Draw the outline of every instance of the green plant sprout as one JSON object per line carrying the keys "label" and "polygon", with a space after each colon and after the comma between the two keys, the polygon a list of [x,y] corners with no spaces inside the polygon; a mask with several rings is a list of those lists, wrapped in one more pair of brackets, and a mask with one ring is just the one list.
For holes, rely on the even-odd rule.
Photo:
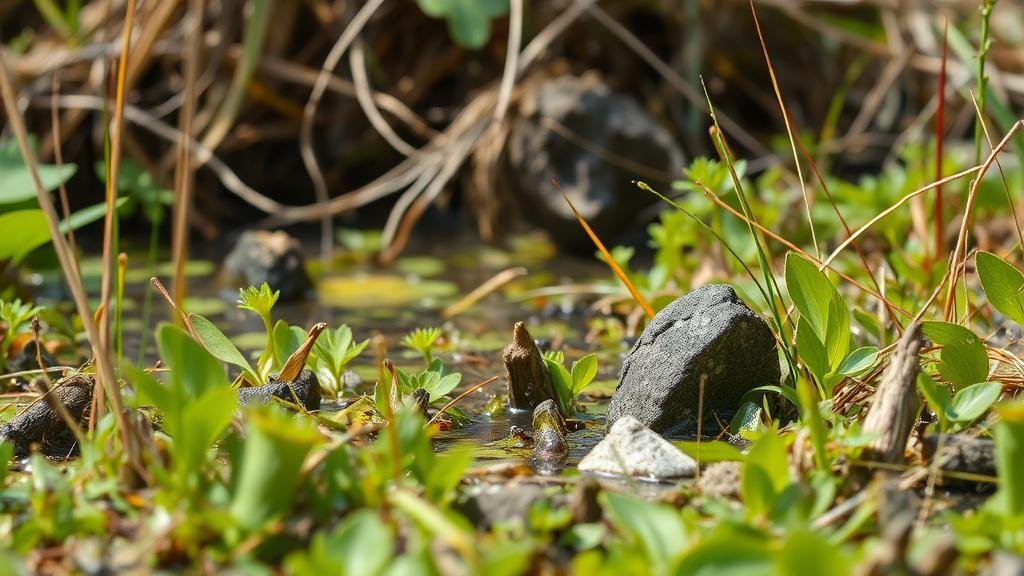
{"label": "green plant sprout", "polygon": [[[462,374],[457,372],[447,373],[445,366],[439,359],[434,359],[429,366],[417,373],[413,374],[396,367],[395,374],[397,378],[398,388],[396,392],[399,405],[410,405],[414,403],[414,393],[421,388],[428,394],[427,405],[437,407],[448,402],[447,396],[461,382]],[[388,413],[386,403],[390,401],[386,396],[390,388],[390,383],[383,385],[379,381],[374,390],[374,403],[379,413],[383,415]],[[461,411],[448,411],[449,416],[455,414],[457,419]]]}
{"label": "green plant sprout", "polygon": [[597,356],[593,354],[587,355],[574,362],[571,371],[565,367],[564,353],[560,351],[549,351],[544,354],[544,360],[561,410],[564,415],[571,417],[576,415],[578,407],[577,401],[579,396],[594,380],[597,374],[598,366]]}
{"label": "green plant sprout", "polygon": [[247,287],[240,290],[237,308],[254,312],[263,322],[266,335],[266,343],[263,351],[260,355],[257,362],[257,372],[265,379],[272,368],[274,359],[273,340],[273,328],[271,316],[271,312],[280,295],[280,290],[272,291],[265,281],[260,287]]}
{"label": "green plant sprout", "polygon": [[433,361],[432,351],[435,349],[437,341],[440,337],[442,333],[441,329],[437,327],[432,327],[428,328],[419,328],[414,330],[405,336],[400,342],[402,346],[417,351],[422,355],[425,365],[430,366]]}
{"label": "green plant sprout", "polygon": [[328,329],[321,334],[315,343],[311,354],[307,361],[307,366],[311,368],[317,376],[322,388],[334,397],[340,397],[344,391],[343,375],[348,364],[362,353],[369,343],[368,339],[358,343],[354,341],[351,329],[346,325],[341,325],[334,329]]}

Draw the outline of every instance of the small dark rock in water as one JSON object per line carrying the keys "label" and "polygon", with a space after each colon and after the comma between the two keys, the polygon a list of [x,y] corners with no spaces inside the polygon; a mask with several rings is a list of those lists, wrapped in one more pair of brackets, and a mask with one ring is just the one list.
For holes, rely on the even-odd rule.
{"label": "small dark rock in water", "polygon": [[[994,440],[987,438],[979,438],[963,434],[942,435],[942,446],[939,452],[939,469],[946,472],[961,472],[995,477],[997,474],[995,449]],[[930,465],[936,456],[936,452],[939,447],[940,435],[933,434],[925,437],[923,444],[923,453]],[[979,483],[945,477],[941,480],[943,486],[952,487],[964,487],[974,485]]]}
{"label": "small dark rock in water", "polygon": [[708,431],[714,429],[715,415],[726,422],[738,408],[742,397],[749,391],[759,386],[779,384],[781,374],[775,339],[767,324],[741,301],[732,288],[726,285],[705,285],[676,300],[660,311],[645,329],[623,363],[619,382],[608,409],[608,427],[621,417],[630,414],[660,434],[694,433],[698,415],[701,378],[705,378],[703,408]]}
{"label": "small dark rock in water", "polygon": [[568,453],[569,448],[565,437],[567,432],[562,416],[553,400],[546,400],[537,406],[533,415],[533,437],[534,443],[533,454],[542,458],[559,457]]}
{"label": "small dark rock in water", "polygon": [[429,404],[430,395],[424,388],[419,388],[414,391],[412,396],[415,406],[422,416],[426,417]]}
{"label": "small dark rock in water", "polygon": [[251,286],[259,286],[265,281],[272,290],[279,290],[281,301],[292,301],[301,297],[311,284],[304,267],[304,255],[301,244],[298,240],[282,231],[273,232],[261,230],[243,232],[235,246],[225,260],[223,269],[226,281],[238,287]]}
{"label": "small dark rock in water", "polygon": [[64,405],[70,416],[82,427],[85,423],[89,415],[93,391],[93,378],[75,374],[54,383],[49,400],[40,400],[14,419],[0,427],[0,439],[13,443],[16,458],[29,455],[35,446],[44,455],[54,458],[65,458],[78,452],[76,438],[59,412],[52,407],[50,402],[58,401]]}
{"label": "small dark rock in water", "polygon": [[[242,405],[251,405],[269,402],[271,397],[276,397],[294,403],[294,399],[288,383],[271,377],[267,384],[260,386],[239,388],[237,392],[239,401]],[[313,371],[303,370],[294,381],[291,386],[303,407],[307,410],[319,410],[321,402],[321,393],[320,384]]]}
{"label": "small dark rock in water", "polygon": [[[573,214],[561,196],[564,192],[593,228],[610,237],[628,228],[636,214],[656,199],[630,183],[647,167],[642,178],[656,188],[667,188],[684,163],[683,155],[671,135],[632,97],[614,91],[594,73],[580,77],[563,75],[528,88],[520,109],[521,117],[513,126],[508,142],[509,180],[518,191],[529,214],[562,245],[592,251],[592,246],[581,232]],[[613,151],[619,161],[611,161],[596,149]]]}
{"label": "small dark rock in water", "polygon": [[502,359],[508,375],[509,406],[515,410],[533,410],[541,403],[555,398],[554,390],[544,361],[533,340],[523,322],[517,322],[514,329],[513,342],[504,349]]}
{"label": "small dark rock in water", "polygon": [[[39,349],[37,341],[33,339],[28,341],[14,357],[8,361],[7,369],[9,373],[19,372],[51,367],[57,365],[56,361],[45,348]],[[43,363],[40,367],[40,359]]]}

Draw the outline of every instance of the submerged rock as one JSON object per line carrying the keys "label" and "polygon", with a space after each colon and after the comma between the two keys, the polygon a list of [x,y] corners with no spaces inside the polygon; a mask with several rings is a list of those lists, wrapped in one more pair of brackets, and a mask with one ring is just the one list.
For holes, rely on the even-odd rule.
{"label": "submerged rock", "polygon": [[[276,397],[294,403],[294,399],[289,384],[271,377],[267,384],[260,386],[237,388],[238,399],[241,405],[251,405],[269,402],[271,397]],[[321,393],[320,384],[313,371],[303,370],[291,385],[301,405],[307,410],[319,410],[321,402]]]}
{"label": "submerged rock", "polygon": [[537,406],[533,414],[533,439],[534,443],[533,450],[534,455],[543,458],[561,457],[568,453],[569,448],[566,438],[567,430],[562,416],[553,400],[546,400]]}
{"label": "submerged rock", "polygon": [[223,270],[226,281],[238,287],[259,286],[265,281],[272,290],[279,290],[281,301],[295,300],[301,297],[310,286],[310,281],[305,269],[305,258],[301,244],[297,239],[282,231],[255,230],[242,233],[233,249],[225,259]]}
{"label": "submerged rock", "polygon": [[579,463],[578,470],[583,471],[633,477],[654,480],[664,480],[694,476],[697,469],[697,463],[658,434],[633,417],[628,415],[619,419],[613,424],[606,437],[593,448]]}
{"label": "submerged rock", "polygon": [[[511,183],[517,190],[526,211],[562,245],[592,251],[592,246],[581,232],[573,214],[561,196],[564,192],[592,227],[611,237],[627,228],[636,214],[656,199],[631,183],[639,176],[656,188],[667,188],[684,163],[683,155],[670,134],[631,96],[614,91],[594,73],[579,77],[564,75],[541,83],[527,92],[522,101],[520,118],[513,126],[508,141],[508,160]],[[613,161],[602,151],[613,152]]]}
{"label": "submerged rock", "polygon": [[40,400],[9,422],[0,427],[0,440],[5,440],[12,443],[16,457],[28,456],[36,447],[42,454],[52,458],[65,458],[78,452],[76,438],[59,412],[51,404],[59,401],[80,427],[84,426],[89,416],[93,392],[93,378],[75,373],[55,383],[47,399]]}
{"label": "submerged rock", "polygon": [[760,386],[779,384],[781,374],[774,336],[765,321],[748,308],[728,285],[706,285],[679,298],[660,311],[648,325],[624,360],[619,382],[608,409],[609,426],[625,415],[632,416],[655,431],[664,434],[695,432],[700,402],[701,379],[705,379],[703,387],[703,412],[706,423],[714,427],[715,417],[726,422],[738,408],[741,400],[748,391]]}

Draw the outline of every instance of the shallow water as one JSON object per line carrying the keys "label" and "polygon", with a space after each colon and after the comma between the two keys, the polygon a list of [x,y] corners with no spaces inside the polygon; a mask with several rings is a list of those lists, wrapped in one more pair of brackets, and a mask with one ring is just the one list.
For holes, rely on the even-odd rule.
{"label": "shallow water", "polygon": [[[475,383],[497,375],[500,379],[464,399],[459,406],[471,417],[468,426],[440,434],[435,445],[440,451],[458,443],[470,443],[481,463],[526,462],[539,473],[552,474],[573,468],[603,434],[605,401],[589,401],[580,418],[587,426],[569,435],[570,454],[555,462],[536,462],[527,450],[511,450],[488,445],[507,437],[512,424],[531,430],[531,413],[508,413],[491,417],[481,413],[481,408],[496,394],[504,394],[506,384],[499,351],[510,341],[513,323],[525,320],[534,338],[565,350],[568,362],[590,352],[599,353],[601,389],[607,394],[610,380],[615,378],[625,345],[615,342],[598,349],[584,341],[592,296],[547,295],[540,298],[525,297],[529,291],[564,284],[603,284],[605,291],[617,289],[606,267],[595,259],[559,255],[542,236],[513,237],[502,250],[475,241],[416,243],[390,267],[378,267],[363,253],[342,249],[328,266],[311,257],[309,264],[317,291],[300,303],[278,303],[272,316],[305,328],[322,321],[333,327],[343,323],[350,326],[358,342],[378,333],[388,338],[388,354],[400,367],[417,368],[423,364],[418,354],[397,345],[402,336],[416,327],[442,326],[450,341],[438,355],[449,369],[464,374],[456,394]],[[254,314],[236,309],[237,289],[223,285],[218,275],[219,264],[230,247],[225,244],[194,245],[193,258],[188,267],[189,297],[184,306],[188,312],[202,314],[219,326],[244,353],[257,352],[263,345],[263,324]],[[141,344],[152,361],[152,336],[140,336],[167,317],[167,307],[158,295],[152,297],[149,327],[143,325],[144,302],[150,276],[143,251],[129,251],[129,272],[126,283],[124,321],[124,356],[134,360]],[[523,266],[528,272],[449,321],[440,312],[496,273],[512,266]],[[350,366],[364,381],[351,392],[372,392],[377,370],[373,351],[369,348]],[[63,301],[56,275],[44,274],[32,279],[42,300]],[[98,293],[100,266],[96,259],[88,259],[81,264],[89,293]],[[169,265],[158,266],[156,275],[169,287]],[[315,242],[308,242],[307,249],[312,255]]]}

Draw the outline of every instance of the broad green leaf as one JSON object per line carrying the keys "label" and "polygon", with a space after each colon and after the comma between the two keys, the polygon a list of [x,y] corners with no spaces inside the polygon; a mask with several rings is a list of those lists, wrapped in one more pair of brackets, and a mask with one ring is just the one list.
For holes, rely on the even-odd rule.
{"label": "broad green leaf", "polygon": [[826,376],[829,372],[827,352],[817,333],[805,317],[801,316],[798,321],[796,336],[797,349],[801,359],[810,372],[814,375],[820,386],[825,386]]}
{"label": "broad green leaf", "polygon": [[791,299],[803,318],[805,318],[818,335],[821,342],[826,340],[831,301],[836,290],[823,272],[819,271],[815,265],[798,254],[791,252],[787,254],[785,269],[785,275],[787,286]]}
{"label": "broad green leaf", "polygon": [[180,467],[189,470],[199,471],[210,449],[230,422],[238,402],[236,393],[229,385],[210,387],[198,397],[184,406],[181,415],[181,426],[174,438],[175,452],[187,459]]}
{"label": "broad green leaf", "polygon": [[23,209],[0,214],[0,230],[4,231],[4,241],[0,243],[0,260],[12,259],[17,262],[23,258],[34,249],[49,242],[51,238],[45,214],[39,209]]}
{"label": "broad green leaf", "polygon": [[944,322],[926,322],[922,324],[922,332],[936,344],[941,344],[940,361],[937,367],[940,374],[947,380],[959,388],[987,380],[989,369],[988,357],[983,342],[972,332],[960,325]]}
{"label": "broad green leaf", "polygon": [[704,539],[686,553],[677,570],[676,574],[690,576],[749,576],[773,574],[773,554],[767,543],[756,539],[748,532],[734,530]]}
{"label": "broad green leaf", "polygon": [[876,363],[878,352],[878,348],[873,346],[865,346],[852,351],[849,354],[839,367],[838,373],[844,376],[849,376],[858,374],[872,367]]}
{"label": "broad green leaf", "polygon": [[829,305],[828,320],[825,337],[825,341],[828,358],[829,373],[836,373],[849,352],[851,334],[849,313],[844,301],[834,287]]}
{"label": "broad green leaf", "polygon": [[1024,292],[1024,275],[1017,268],[991,253],[987,252],[979,252],[976,257],[976,263],[978,275],[989,301],[994,308],[1018,324],[1024,325],[1024,303],[1021,299]]}
{"label": "broad green leaf", "polygon": [[954,395],[950,404],[949,419],[962,424],[969,424],[980,417],[995,403],[1002,391],[1002,385],[997,382],[984,382],[965,387]]}
{"label": "broad green leaf", "polygon": [[572,392],[573,386],[573,379],[571,374],[555,356],[545,356],[544,359],[559,405],[563,414],[571,416],[574,412],[574,396]]}
{"label": "broad green leaf", "polygon": [[612,492],[604,492],[599,497],[611,523],[624,537],[640,546],[646,555],[650,565],[652,574],[668,574],[689,541],[680,514],[676,509],[665,505],[649,503],[634,497]]}
{"label": "broad green leaf", "polygon": [[673,444],[687,455],[701,463],[725,461],[742,461],[744,457],[743,453],[735,446],[726,442],[720,441],[707,441],[703,442],[689,441],[674,441]]}
{"label": "broad green leaf", "polygon": [[788,462],[784,443],[777,431],[769,429],[763,432],[748,453],[744,462],[741,480],[741,495],[751,517],[764,516],[770,511],[777,497],[790,482]]}
{"label": "broad green leaf", "polygon": [[161,357],[170,370],[168,372],[168,386],[175,390],[180,390],[182,397],[192,399],[197,398],[208,389],[222,385],[229,386],[227,376],[222,366],[214,356],[192,339],[190,335],[173,325],[163,324],[158,328],[157,342]]}
{"label": "broad green leaf", "polygon": [[285,562],[286,572],[293,575],[310,576],[325,574],[352,575],[367,575],[372,576],[382,574],[387,566],[406,556],[397,557],[394,548],[394,538],[388,525],[381,520],[379,514],[371,509],[363,509],[351,513],[329,533],[325,530],[316,532],[307,550],[293,553]]}
{"label": "broad green leaf", "polygon": [[[283,320],[278,320],[274,325],[272,332],[272,339],[275,369],[281,369],[287,360],[301,345],[306,335],[300,330],[296,331]],[[317,341],[321,340],[325,336],[326,332],[321,334]]]}
{"label": "broad green leaf", "polygon": [[258,385],[263,384],[250,364],[233,343],[209,320],[199,314],[189,314],[189,318],[197,336],[208,351],[217,359],[241,369],[251,384]]}
{"label": "broad green leaf", "polygon": [[439,378],[428,387],[424,387],[430,395],[430,402],[433,402],[451,392],[461,381],[462,373],[452,373]]}
{"label": "broad green leaf", "polygon": [[945,388],[924,374],[920,374],[917,380],[918,387],[922,393],[931,409],[943,420],[948,420],[948,409],[951,403],[951,398]]}
{"label": "broad green leaf", "polygon": [[576,361],[573,365],[571,374],[572,380],[572,394],[573,398],[579,395],[593,380],[596,376],[598,368],[597,356],[594,354],[589,354]]}
{"label": "broad green leaf", "polygon": [[823,535],[804,529],[798,529],[787,537],[782,547],[775,555],[775,559],[777,574],[784,574],[788,576],[843,576],[850,574],[854,565],[850,558],[846,556],[841,548],[830,543]]}
{"label": "broad green leaf", "polygon": [[453,39],[462,46],[473,49],[481,48],[487,41],[490,35],[491,20],[508,12],[508,0],[417,0],[422,11],[429,16],[447,19],[449,32]]}
{"label": "broad green leaf", "polygon": [[[0,205],[24,202],[36,198],[36,188],[30,172],[22,157],[20,149],[16,140],[12,138],[0,146]],[[73,176],[76,170],[76,164],[50,165],[38,164],[37,169],[43,188],[47,191],[53,190]],[[30,147],[35,148],[34,139],[30,139]]]}
{"label": "broad green leaf", "polygon": [[234,492],[230,508],[231,515],[247,530],[255,530],[271,519],[289,509],[302,478],[300,470],[307,454],[322,438],[311,421],[301,415],[286,414],[275,406],[266,406],[247,412],[249,426],[241,463],[234,471]]}

